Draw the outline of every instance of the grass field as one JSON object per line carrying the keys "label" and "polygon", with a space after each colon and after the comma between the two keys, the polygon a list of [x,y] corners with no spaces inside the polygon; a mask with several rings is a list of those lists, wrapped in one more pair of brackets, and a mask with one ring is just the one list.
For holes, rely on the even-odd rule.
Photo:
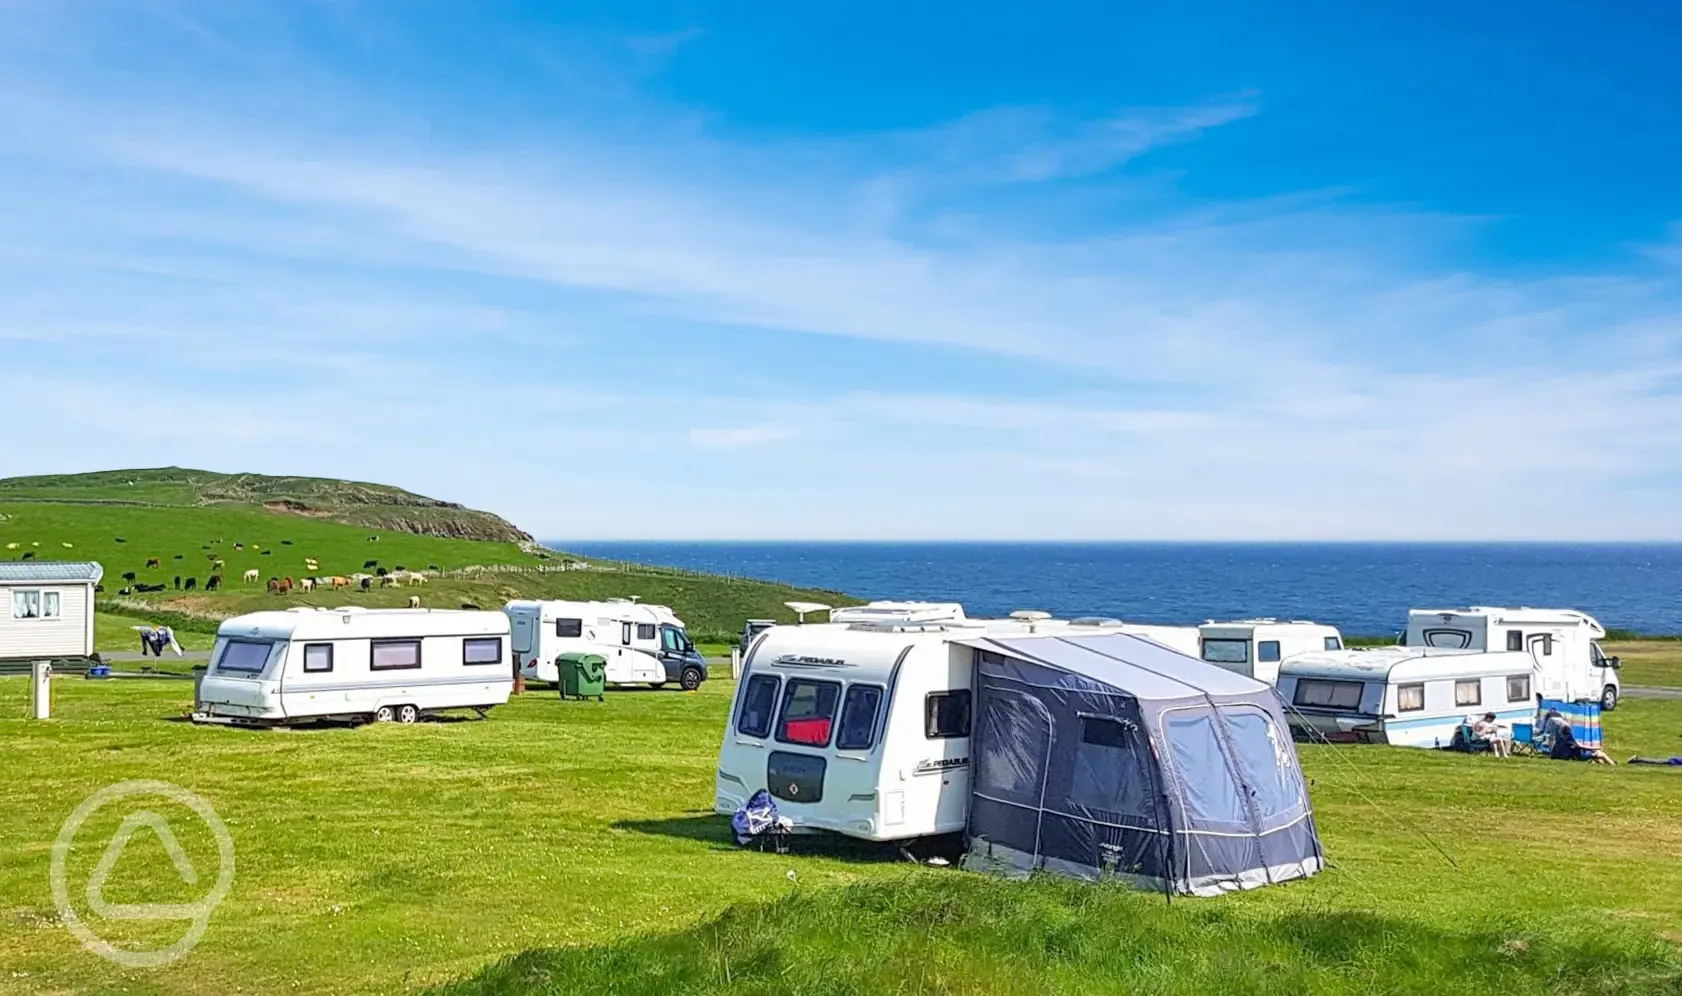
{"label": "grass field", "polygon": [[1621,679],[1625,685],[1682,687],[1682,639],[1607,642],[1603,648],[1608,655],[1620,656],[1622,664]]}
{"label": "grass field", "polygon": [[[447,984],[457,993],[594,992],[648,993],[1501,992],[1676,993],[1682,982],[1682,771],[1472,757],[1384,748],[1303,748],[1322,833],[1336,867],[1310,881],[1217,900],[1181,901],[1046,882],[1024,888],[854,850],[777,856],[732,849],[725,821],[707,813],[718,738],[732,685],[710,681],[699,693],[621,692],[602,703],[566,703],[532,692],[486,720],[285,732],[200,728],[174,720],[191,704],[187,681],[59,682],[53,722],[24,721],[25,681],[0,678],[0,734],[7,770],[0,787],[0,993],[410,992]],[[121,970],[87,954],[57,921],[47,882],[51,843],[65,817],[96,789],[125,778],[167,778],[204,796],[225,820],[238,851],[235,886],[190,958],[163,970]],[[1682,701],[1630,700],[1606,719],[1608,747],[1617,755],[1682,753]],[[110,902],[189,901],[205,891],[181,885],[155,841],[142,833],[112,875]],[[71,883],[89,875],[121,813],[112,809],[88,821],[69,862]],[[215,869],[214,851],[202,828],[163,805],[198,869]],[[136,940],[178,937],[184,927],[121,922],[108,935]]]}

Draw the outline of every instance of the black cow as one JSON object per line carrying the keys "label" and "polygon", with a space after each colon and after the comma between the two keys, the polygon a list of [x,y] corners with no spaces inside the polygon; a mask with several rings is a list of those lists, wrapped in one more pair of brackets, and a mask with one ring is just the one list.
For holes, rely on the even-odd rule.
{"label": "black cow", "polygon": [[364,571],[374,569],[378,566],[378,560],[366,560],[363,566]]}
{"label": "black cow", "polygon": [[375,572],[377,576],[382,578],[387,576],[388,572],[386,568],[380,567],[375,569]]}
{"label": "black cow", "polygon": [[196,577],[187,577],[185,581],[183,589],[189,591],[195,590],[197,586],[197,581]]}
{"label": "black cow", "polygon": [[173,577],[173,585],[178,590],[182,588],[182,578],[179,574]]}
{"label": "black cow", "polygon": [[31,551],[26,551],[21,555],[21,560],[27,561],[35,559],[35,553]]}
{"label": "black cow", "polygon": [[259,552],[261,556],[272,556],[272,550],[263,550]]}
{"label": "black cow", "polygon": [[136,573],[131,571],[132,572],[126,572],[122,575],[122,579],[126,581],[133,582],[136,578]]}
{"label": "black cow", "polygon": [[128,587],[123,588],[119,589],[118,594],[124,596],[132,594],[132,590]]}
{"label": "black cow", "polygon": [[281,543],[288,546],[293,545],[293,541],[286,539],[282,539]]}
{"label": "black cow", "polygon": [[116,537],[114,542],[121,543],[125,543],[128,541],[122,537]]}
{"label": "black cow", "polygon": [[220,587],[222,579],[222,575],[218,574],[213,574],[207,580],[205,587],[206,591],[216,590]]}
{"label": "black cow", "polygon": [[146,568],[155,568],[161,566],[159,558],[148,558],[145,565]]}
{"label": "black cow", "polygon": [[360,582],[360,586],[363,591],[370,590],[372,585],[372,578],[363,577]]}
{"label": "black cow", "polygon": [[104,588],[103,584],[98,584],[95,589],[96,593],[103,593],[105,589]]}
{"label": "black cow", "polygon": [[173,558],[175,560],[183,560],[185,555],[180,554],[176,554]]}

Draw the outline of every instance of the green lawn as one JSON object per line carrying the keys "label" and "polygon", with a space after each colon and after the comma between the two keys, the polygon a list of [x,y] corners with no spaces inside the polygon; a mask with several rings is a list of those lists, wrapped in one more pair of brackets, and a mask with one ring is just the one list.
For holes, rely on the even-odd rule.
{"label": "green lawn", "polygon": [[1622,682],[1628,685],[1682,687],[1682,639],[1611,642],[1604,645],[1606,654],[1620,656],[1622,664],[1620,675]]}
{"label": "green lawn", "polygon": [[[103,613],[95,613],[95,649],[100,652],[121,651],[140,651],[138,635],[132,627],[139,625],[154,625],[163,620]],[[209,650],[214,642],[214,634],[177,629],[176,634],[177,641],[184,650]],[[166,650],[167,658],[173,658],[173,654]]]}
{"label": "green lawn", "polygon": [[[1046,883],[1027,889],[851,851],[778,857],[730,848],[725,821],[708,814],[713,765],[731,683],[712,680],[698,693],[616,692],[604,703],[566,703],[534,691],[487,720],[289,732],[201,728],[175,721],[191,704],[187,681],[60,681],[54,721],[25,721],[26,682],[0,678],[0,842],[0,993],[408,992],[450,982],[465,992],[1032,993],[1101,991],[1198,992],[1677,992],[1682,970],[1682,771],[1471,757],[1375,747],[1302,749],[1323,836],[1336,868],[1310,881],[1217,900],[1177,901]],[[47,881],[51,843],[66,815],[95,790],[124,778],[165,778],[203,795],[226,821],[238,851],[236,884],[192,956],[164,970],[120,970],[85,953],[56,921]],[[1608,746],[1617,755],[1682,753],[1682,703],[1632,699],[1607,719]],[[107,890],[110,902],[189,901],[205,889],[183,887],[159,849],[140,835]],[[122,813],[112,809],[86,824],[70,862],[72,883],[84,880]],[[216,868],[209,841],[172,817],[197,868]],[[175,938],[184,927],[123,922],[115,937]]]}

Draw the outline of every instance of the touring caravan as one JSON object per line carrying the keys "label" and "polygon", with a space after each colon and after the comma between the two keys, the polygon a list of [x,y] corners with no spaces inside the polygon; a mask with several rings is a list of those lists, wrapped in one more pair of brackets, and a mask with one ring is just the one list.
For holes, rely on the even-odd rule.
{"label": "touring caravan", "polygon": [[707,664],[687,635],[684,624],[668,607],[620,599],[596,602],[515,600],[507,603],[504,609],[510,624],[513,649],[526,679],[552,683],[559,681],[556,657],[571,652],[597,654],[607,659],[606,682],[611,685],[648,684],[657,688],[674,681],[687,691],[697,689],[708,675]]}
{"label": "touring caravan", "polygon": [[841,621],[803,626],[777,626],[760,634],[748,652],[721,748],[715,786],[715,810],[731,814],[759,789],[768,789],[797,831],[827,830],[871,840],[901,840],[963,831],[968,804],[972,650],[957,641],[986,637],[1093,637],[1126,633],[1150,638],[1150,631],[1171,628],[1133,626],[1110,619],[1054,620],[1039,612],[1020,612],[1005,620],[970,619],[959,605],[926,603],[879,603],[835,611]]}
{"label": "touring caravan", "polygon": [[1416,609],[1409,612],[1404,646],[1490,651],[1528,651],[1540,669],[1537,692],[1549,698],[1570,701],[1599,701],[1605,711],[1616,709],[1621,691],[1618,658],[1607,658],[1596,641],[1605,637],[1605,630],[1595,619],[1580,611],[1565,609],[1474,607],[1459,609]]}
{"label": "touring caravan", "polygon": [[1298,655],[1281,663],[1277,689],[1293,730],[1303,737],[1432,748],[1449,747],[1460,724],[1491,711],[1506,725],[1535,718],[1541,672],[1535,660],[1526,652],[1487,652],[1419,647],[1387,647],[1370,650],[1349,650]]}
{"label": "touring caravan", "polygon": [[196,695],[194,720],[237,724],[274,725],[321,719],[366,719],[412,723],[432,712],[449,709],[485,710],[506,703],[513,687],[507,616],[499,612],[345,607],[265,611],[230,618],[221,624],[209,664]]}
{"label": "touring caravan", "polygon": [[1303,653],[1337,651],[1344,649],[1338,628],[1309,621],[1258,618],[1225,622],[1209,621],[1199,627],[1199,655],[1202,660],[1270,684],[1277,684],[1280,662]]}

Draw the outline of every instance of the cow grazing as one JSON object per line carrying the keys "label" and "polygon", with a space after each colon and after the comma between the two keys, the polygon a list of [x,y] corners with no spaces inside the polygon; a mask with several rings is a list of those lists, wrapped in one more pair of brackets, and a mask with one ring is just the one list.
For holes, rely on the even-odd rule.
{"label": "cow grazing", "polygon": [[410,586],[415,586],[427,584],[427,579],[424,574],[411,572],[406,577],[407,581]]}
{"label": "cow grazing", "polygon": [[184,590],[189,591],[195,590],[197,586],[197,581],[196,577],[189,577],[185,579],[183,587]]}
{"label": "cow grazing", "polygon": [[402,581],[395,575],[385,575],[380,578],[380,583],[382,587],[399,587]]}
{"label": "cow grazing", "polygon": [[185,555],[180,554],[173,555],[173,560],[183,560]]}
{"label": "cow grazing", "polygon": [[307,592],[313,591],[316,585],[316,580],[311,577],[304,577],[299,582],[299,587],[302,591]]}
{"label": "cow grazing", "polygon": [[10,550],[16,550],[19,548],[20,544],[16,542],[12,542],[5,545],[5,549]]}
{"label": "cow grazing", "polygon": [[132,590],[128,586],[123,588],[119,589],[118,594],[122,596],[126,596],[132,594]]}
{"label": "cow grazing", "polygon": [[260,556],[271,556],[273,551],[269,550],[264,550],[260,552]]}
{"label": "cow grazing", "polygon": [[421,600],[419,596],[410,596],[408,600],[408,607],[412,609],[417,609],[421,607]]}
{"label": "cow grazing", "polygon": [[73,548],[73,544],[69,542],[61,542],[61,546],[64,548],[69,549]]}
{"label": "cow grazing", "polygon": [[206,591],[218,590],[220,588],[223,578],[222,574],[214,574],[209,576],[204,587]]}
{"label": "cow grazing", "polygon": [[254,568],[245,571],[242,576],[243,581],[248,582],[257,582],[261,577],[261,573],[259,569]]}
{"label": "cow grazing", "polygon": [[36,559],[33,551],[25,551],[22,555],[21,559],[27,561]]}
{"label": "cow grazing", "polygon": [[371,590],[373,578],[369,577],[364,577],[361,579],[360,586],[361,590],[366,591]]}
{"label": "cow grazing", "polygon": [[363,566],[364,571],[374,569],[378,566],[378,560],[366,560]]}
{"label": "cow grazing", "polygon": [[330,578],[330,584],[333,589],[349,588],[351,582],[348,577],[340,576],[334,576]]}
{"label": "cow grazing", "polygon": [[148,568],[157,568],[161,566],[159,558],[148,558],[145,565]]}
{"label": "cow grazing", "polygon": [[173,577],[173,585],[175,589],[180,590],[182,587],[183,578],[179,575]]}
{"label": "cow grazing", "polygon": [[375,542],[379,541],[379,535],[372,535],[368,537],[368,542]]}
{"label": "cow grazing", "polygon": [[238,551],[243,551],[244,547],[243,543],[235,542],[234,548]]}
{"label": "cow grazing", "polygon": [[289,546],[294,542],[288,539],[284,539],[280,542],[284,545]]}
{"label": "cow grazing", "polygon": [[132,572],[126,572],[122,574],[122,578],[124,581],[133,582],[136,578],[136,573],[131,571]]}
{"label": "cow grazing", "polygon": [[290,593],[294,587],[294,580],[289,576],[282,579],[280,583],[280,593],[284,595]]}
{"label": "cow grazing", "polygon": [[128,541],[122,537],[116,537],[114,542],[121,543],[125,543]]}
{"label": "cow grazing", "polygon": [[271,578],[267,582],[267,592],[271,595],[277,595],[281,594],[279,579]]}
{"label": "cow grazing", "polygon": [[104,593],[105,589],[103,584],[97,584],[95,587],[95,593]]}

